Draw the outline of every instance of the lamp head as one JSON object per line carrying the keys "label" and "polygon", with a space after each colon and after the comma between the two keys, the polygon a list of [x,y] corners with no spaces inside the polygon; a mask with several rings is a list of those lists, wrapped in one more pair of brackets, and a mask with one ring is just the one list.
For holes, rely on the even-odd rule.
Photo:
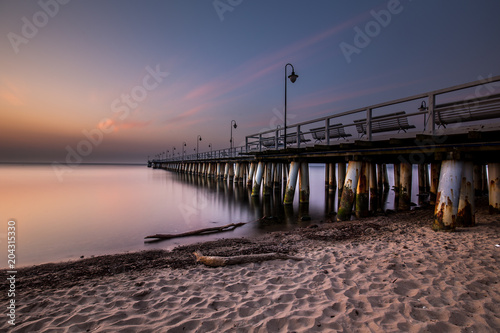
{"label": "lamp head", "polygon": [[298,77],[298,74],[297,76],[293,70],[292,72],[288,77],[292,83],[294,83]]}
{"label": "lamp head", "polygon": [[427,110],[428,109],[425,101],[422,101],[421,106],[417,109],[422,112],[423,111]]}

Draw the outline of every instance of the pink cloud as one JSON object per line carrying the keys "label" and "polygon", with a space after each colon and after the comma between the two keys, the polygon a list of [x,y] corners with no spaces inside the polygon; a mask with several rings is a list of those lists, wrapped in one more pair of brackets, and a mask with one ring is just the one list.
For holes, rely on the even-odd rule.
{"label": "pink cloud", "polygon": [[300,40],[270,54],[258,57],[243,64],[226,76],[215,79],[193,90],[185,96],[185,100],[200,99],[214,99],[238,89],[248,84],[256,81],[271,73],[284,69],[286,59],[292,54],[300,53],[303,58],[317,51],[314,46],[321,48],[320,43],[345,29],[352,27],[359,19],[358,17],[354,19],[330,28],[317,34]]}

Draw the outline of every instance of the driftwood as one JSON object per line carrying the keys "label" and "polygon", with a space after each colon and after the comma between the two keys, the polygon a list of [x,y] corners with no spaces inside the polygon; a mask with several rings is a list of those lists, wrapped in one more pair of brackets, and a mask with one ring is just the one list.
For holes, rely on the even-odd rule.
{"label": "driftwood", "polygon": [[227,257],[215,256],[205,256],[199,252],[194,252],[197,261],[211,267],[221,267],[229,265],[243,264],[247,263],[281,259],[282,260],[286,260],[290,259],[295,260],[303,260],[303,258],[291,256],[290,255],[275,253],[269,253],[257,254],[243,255]]}
{"label": "driftwood", "polygon": [[150,239],[154,238],[159,239],[169,239],[183,237],[209,234],[221,232],[231,231],[238,227],[242,226],[248,223],[259,221],[264,219],[267,217],[263,217],[255,221],[233,223],[217,227],[206,228],[177,234],[157,234],[146,236],[145,239]]}
{"label": "driftwood", "polygon": [[182,237],[200,235],[209,234],[213,233],[229,231],[233,230],[238,227],[247,224],[244,222],[237,223],[233,223],[226,225],[218,227],[207,228],[176,234],[160,234],[150,235],[145,237],[146,239],[153,238],[164,239],[168,239]]}

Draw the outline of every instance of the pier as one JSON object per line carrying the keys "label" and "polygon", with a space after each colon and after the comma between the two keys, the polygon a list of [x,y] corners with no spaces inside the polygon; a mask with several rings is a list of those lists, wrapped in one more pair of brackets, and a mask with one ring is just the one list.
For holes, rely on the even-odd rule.
{"label": "pier", "polygon": [[244,146],[188,155],[150,159],[147,166],[214,179],[251,188],[251,196],[269,196],[276,190],[281,193],[284,205],[292,205],[298,188],[299,204],[307,206],[309,202],[309,163],[321,163],[325,165],[325,192],[333,196],[338,191],[338,208],[335,219],[342,221],[370,216],[381,209],[381,198],[390,190],[386,165],[392,164],[394,168],[395,207],[399,210],[410,210],[414,204],[411,200],[414,165],[418,165],[418,204],[426,204],[435,206],[433,229],[437,231],[453,230],[457,227],[467,227],[475,225],[474,204],[476,196],[488,195],[490,214],[500,214],[500,76],[490,78],[326,116],[280,128],[264,131],[246,136]]}

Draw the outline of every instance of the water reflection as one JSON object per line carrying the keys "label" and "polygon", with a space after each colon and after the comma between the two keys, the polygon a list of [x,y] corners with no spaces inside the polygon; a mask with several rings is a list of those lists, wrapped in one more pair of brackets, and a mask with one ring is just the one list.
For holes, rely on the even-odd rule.
{"label": "water reflection", "polygon": [[[59,182],[50,166],[0,166],[0,181],[3,189],[0,193],[1,212],[8,218],[16,219],[19,226],[19,266],[72,259],[85,256],[158,248],[169,249],[179,245],[225,237],[249,237],[276,230],[282,230],[327,220],[334,220],[339,198],[337,191],[325,191],[324,165],[310,165],[310,201],[308,205],[299,205],[297,192],[292,205],[283,205],[283,186],[275,186],[271,195],[252,197],[250,188],[243,184],[203,177],[137,166],[81,166],[66,174],[63,182]],[[269,218],[219,235],[186,238],[151,244],[144,244],[144,236],[159,233],[178,233],[236,222],[258,221],[263,215]],[[394,209],[395,196],[393,191],[387,191],[379,198],[380,210]],[[418,184],[414,182],[413,194],[415,201],[418,191]],[[389,177],[392,186],[392,169],[388,165]],[[0,241],[6,241],[5,236],[0,236]]]}

